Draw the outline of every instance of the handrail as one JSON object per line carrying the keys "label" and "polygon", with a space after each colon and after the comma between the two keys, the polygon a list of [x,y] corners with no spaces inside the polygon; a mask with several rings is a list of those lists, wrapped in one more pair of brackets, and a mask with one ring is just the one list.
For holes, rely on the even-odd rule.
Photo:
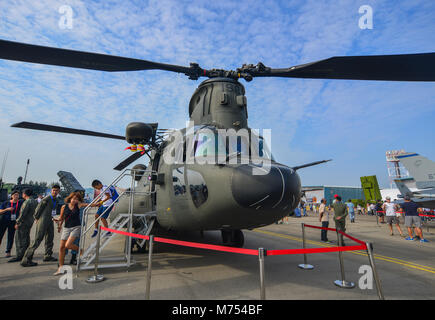
{"label": "handrail", "polygon": [[[94,222],[94,223],[100,220],[106,211],[110,208],[115,204],[115,201],[111,203]],[[83,232],[82,233],[83,235],[87,233],[91,229],[92,225],[91,225]],[[118,198],[119,198],[126,193],[125,192],[124,190],[119,196]]]}
{"label": "handrail", "polygon": [[[141,191],[135,192],[135,178],[137,172],[146,173],[155,173],[155,170],[131,169],[124,169],[106,188],[101,191],[99,195],[92,200],[84,209],[81,224],[81,230],[86,229],[81,234],[79,243],[79,247],[80,251],[84,250],[86,239],[85,235],[91,230],[94,223],[99,222],[103,215],[108,210],[114,205],[116,201],[112,202],[94,222],[86,228],[88,221],[88,215],[89,209],[94,207],[92,205],[99,201],[103,196],[107,190],[118,183],[126,176],[131,176],[131,185],[130,189],[126,189],[119,194],[118,199],[125,194],[129,194],[130,197],[128,214],[133,215],[133,204],[134,206],[133,198],[135,194],[152,194],[156,192],[152,190],[152,184],[150,183],[149,187],[150,191],[146,192]],[[77,271],[79,271],[80,265],[80,255],[78,258]],[[132,226],[131,221],[129,226]]]}

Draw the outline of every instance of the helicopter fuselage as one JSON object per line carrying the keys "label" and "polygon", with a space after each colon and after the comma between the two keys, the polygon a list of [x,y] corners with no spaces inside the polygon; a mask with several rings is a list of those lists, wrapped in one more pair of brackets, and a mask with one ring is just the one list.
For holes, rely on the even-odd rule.
{"label": "helicopter fuselage", "polygon": [[[189,105],[189,113],[192,127],[171,131],[159,148],[152,152],[149,167],[159,175],[159,181],[150,182],[144,176],[138,184],[139,188],[153,183],[152,189],[156,190],[151,199],[139,203],[149,203],[139,210],[151,209],[157,211],[157,220],[160,226],[169,230],[229,230],[250,229],[271,224],[279,220],[293,211],[300,201],[301,185],[299,176],[295,170],[274,160],[266,142],[257,132],[250,129],[247,123],[248,113],[244,87],[238,81],[225,78],[213,78],[201,83],[193,95]],[[232,132],[236,137],[230,137],[227,132]],[[245,136],[238,134],[244,132]]]}

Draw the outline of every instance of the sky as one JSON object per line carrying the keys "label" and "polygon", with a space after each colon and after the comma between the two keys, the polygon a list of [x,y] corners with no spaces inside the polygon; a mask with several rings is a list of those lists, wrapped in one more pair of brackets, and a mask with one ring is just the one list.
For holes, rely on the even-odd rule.
{"label": "sky", "polygon": [[[192,61],[207,69],[218,68],[234,70],[244,64],[262,62],[269,67],[284,68],[336,56],[435,52],[435,2],[430,0],[400,1],[361,0],[325,1],[176,1],[108,0],[102,1],[58,0],[24,1],[17,0],[0,2],[0,39],[129,57],[187,66]],[[114,140],[11,128],[12,123],[28,121],[123,135],[128,122],[158,122],[160,128],[183,128],[188,120],[188,106],[191,95],[204,78],[193,82],[183,75],[164,71],[146,71],[109,73],[1,60],[0,65],[0,162],[9,148],[3,181],[15,182],[18,176],[24,176],[26,161],[30,158],[27,181],[58,181],[56,173],[60,170],[70,171],[87,188],[95,177],[109,184],[119,173],[112,168],[129,155],[126,142]],[[259,129],[272,129],[272,152],[277,161],[292,166],[324,159],[334,159],[329,163],[299,170],[303,185],[329,185],[360,186],[360,176],[376,175],[381,187],[389,187],[385,151],[399,149],[419,153],[435,161],[434,127],[435,113],[435,83],[267,78],[256,78],[250,83],[240,80],[246,89],[249,127]],[[373,13],[373,29],[361,29],[359,7],[369,5]],[[58,10],[65,5],[72,9],[72,29],[64,28],[65,11]]]}

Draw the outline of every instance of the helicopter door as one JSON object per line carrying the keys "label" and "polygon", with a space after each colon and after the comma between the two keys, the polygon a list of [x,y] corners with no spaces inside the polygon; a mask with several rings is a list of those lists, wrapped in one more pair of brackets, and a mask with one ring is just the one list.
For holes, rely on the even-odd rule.
{"label": "helicopter door", "polygon": [[[172,188],[170,191],[173,195],[170,197],[174,199],[174,204],[182,210],[184,209],[188,210],[188,205],[187,203],[188,199],[187,192],[188,192],[186,183],[185,170],[185,164],[183,163],[176,162],[170,165],[170,170],[172,174]],[[169,152],[180,152],[180,150],[175,150],[175,147]],[[183,148],[182,143],[176,147],[178,149]]]}

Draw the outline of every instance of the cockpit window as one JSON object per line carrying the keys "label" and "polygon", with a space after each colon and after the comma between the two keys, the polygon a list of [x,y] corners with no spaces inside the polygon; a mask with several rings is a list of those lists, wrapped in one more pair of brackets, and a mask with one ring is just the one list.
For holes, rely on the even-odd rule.
{"label": "cockpit window", "polygon": [[196,126],[194,132],[195,132],[193,145],[195,158],[204,157],[213,157],[217,155],[223,155],[232,157],[236,155],[239,157],[248,158],[250,159],[255,158],[269,159],[274,160],[272,155],[263,137],[259,136],[247,129],[243,134],[235,131],[231,132],[223,130],[218,130],[214,127],[208,126]]}
{"label": "cockpit window", "polygon": [[194,143],[195,157],[203,157],[212,156],[220,154],[226,154],[226,149],[225,144],[221,137],[214,131],[210,130],[202,130],[196,134]]}

